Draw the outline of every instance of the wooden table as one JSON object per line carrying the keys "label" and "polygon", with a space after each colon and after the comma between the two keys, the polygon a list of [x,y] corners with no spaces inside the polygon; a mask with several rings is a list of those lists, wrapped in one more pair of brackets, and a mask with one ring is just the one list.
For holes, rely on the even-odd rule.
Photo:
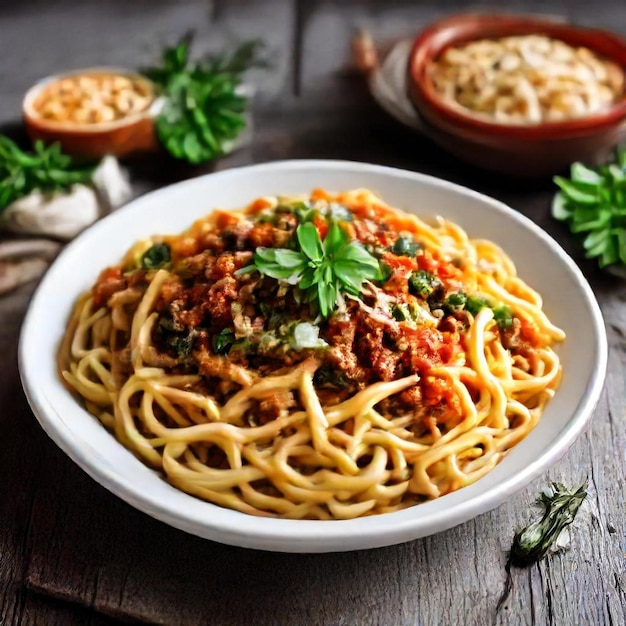
{"label": "wooden table", "polygon": [[[409,35],[434,18],[464,8],[494,9],[499,2],[459,3],[449,0],[422,2],[225,1],[30,1],[0,5],[0,123],[15,131],[22,93],[37,79],[57,70],[96,65],[142,66],[154,61],[162,45],[194,27],[199,48],[212,48],[255,35],[267,40],[274,64],[272,71],[253,73],[258,89],[251,140],[243,149],[214,165],[217,170],[251,162],[304,157],[339,158],[380,163],[437,175],[497,197],[536,221],[572,253],[591,283],[604,313],[610,346],[609,369],[605,390],[589,430],[551,471],[496,510],[436,536],[385,549],[330,555],[283,555],[231,548],[184,534],[138,512],[99,486],[63,455],[40,429],[23,396],[16,364],[17,335],[33,286],[26,286],[0,301],[0,624],[112,624],[118,621],[184,625],[207,624],[369,624],[474,625],[495,624],[618,625],[626,623],[625,450],[626,287],[586,263],[568,231],[548,216],[553,183],[512,180],[476,171],[446,154],[422,136],[407,131],[373,104],[360,77],[350,70],[349,40],[355,26],[368,27],[378,40]],[[515,529],[529,520],[533,500],[550,479],[577,486],[588,476],[590,483],[589,509],[571,532],[571,548],[527,569],[513,570],[513,593],[496,617],[496,606],[504,585],[506,553]],[[556,12],[577,22],[626,30],[626,3],[622,0],[608,2],[519,0],[507,3],[508,10]],[[136,193],[202,172],[151,162],[131,166]]]}

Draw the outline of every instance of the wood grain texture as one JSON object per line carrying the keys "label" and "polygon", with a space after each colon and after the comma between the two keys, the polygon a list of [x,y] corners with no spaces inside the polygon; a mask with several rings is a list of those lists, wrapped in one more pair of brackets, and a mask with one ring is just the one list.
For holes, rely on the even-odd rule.
{"label": "wood grain texture", "polygon": [[[553,469],[499,508],[444,533],[394,547],[332,555],[284,555],[233,548],[186,535],[136,511],[100,487],[62,454],[40,429],[22,394],[16,364],[17,336],[33,285],[0,299],[0,624],[79,624],[105,626],[119,621],[179,625],[355,625],[614,625],[626,624],[626,515],[623,504],[626,496],[626,285],[605,276],[581,256],[579,245],[547,212],[553,189],[551,181],[528,182],[490,175],[461,164],[420,135],[407,131],[374,105],[360,78],[350,71],[349,37],[355,26],[366,26],[378,40],[406,35],[429,20],[458,9],[496,10],[500,5],[494,0],[479,2],[368,2],[224,1],[219,2],[147,0],[131,3],[64,0],[53,3],[32,0],[17,6],[0,5],[0,53],[9,61],[1,66],[0,122],[15,120],[23,91],[38,77],[59,69],[98,63],[151,62],[161,46],[192,26],[198,31],[198,46],[207,49],[258,34],[267,38],[278,62],[269,78],[259,71],[253,78],[258,91],[253,129],[245,146],[214,165],[191,170],[157,158],[130,163],[136,193],[214,169],[285,158],[337,158],[376,162],[436,175],[499,198],[546,229],[574,256],[596,292],[606,321],[610,350],[606,387],[589,429]],[[529,522],[537,493],[552,479],[574,486],[589,478],[591,495],[570,534],[570,550],[546,557],[537,567],[512,570],[513,590],[498,615],[495,608],[504,586],[506,554],[516,528]],[[623,1],[546,3],[538,0],[514,0],[508,10],[561,13],[581,22],[626,30]],[[57,32],[73,33],[60,41]]]}

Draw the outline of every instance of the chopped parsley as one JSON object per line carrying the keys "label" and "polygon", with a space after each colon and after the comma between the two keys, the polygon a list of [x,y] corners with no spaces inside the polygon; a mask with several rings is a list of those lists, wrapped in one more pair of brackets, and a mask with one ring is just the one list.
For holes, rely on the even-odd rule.
{"label": "chopped parsley", "polygon": [[506,330],[510,329],[513,325],[513,317],[511,309],[505,305],[499,305],[493,308],[494,315],[494,319],[497,323],[500,330]]}
{"label": "chopped parsley", "polygon": [[441,286],[441,283],[436,276],[424,270],[419,270],[412,274],[409,279],[409,292],[415,295],[426,298],[432,294],[435,290]]}
{"label": "chopped parsley", "polygon": [[456,292],[448,295],[444,302],[444,310],[448,311],[451,313],[456,313],[460,311],[465,307],[467,300],[467,296],[462,292]]}
{"label": "chopped parsley", "polygon": [[162,268],[169,265],[171,261],[171,253],[170,248],[167,244],[161,243],[156,243],[149,248],[141,257],[141,268],[150,270]]}
{"label": "chopped parsley", "polygon": [[391,312],[394,319],[398,321],[406,321],[411,319],[411,317],[407,304],[401,303],[402,304],[397,304],[393,306]]}
{"label": "chopped parsley", "polygon": [[479,312],[484,308],[490,306],[486,299],[482,297],[474,295],[469,295],[465,305],[465,309],[474,316],[478,315]]}
{"label": "chopped parsley", "polygon": [[329,364],[324,364],[314,373],[314,384],[316,388],[345,388],[351,384],[343,371],[332,368]]}
{"label": "chopped parsley", "polygon": [[225,327],[219,334],[213,336],[211,340],[213,351],[219,355],[227,355],[235,342],[235,334],[233,330]]}
{"label": "chopped parsley", "polygon": [[168,345],[175,350],[180,360],[183,359],[191,355],[193,347],[194,334],[191,332],[186,335],[170,336],[167,341]]}
{"label": "chopped parsley", "polygon": [[497,304],[484,297],[476,295],[471,295],[467,296],[461,292],[457,292],[449,295],[444,302],[444,309],[451,313],[455,313],[465,309],[475,317],[484,308],[491,308],[493,311],[493,318],[501,331],[510,329],[513,325],[513,315],[510,307],[504,304]]}
{"label": "chopped parsley", "polygon": [[420,248],[420,246],[412,237],[403,235],[398,238],[394,244],[390,247],[390,251],[399,256],[404,256],[411,257],[415,256]]}

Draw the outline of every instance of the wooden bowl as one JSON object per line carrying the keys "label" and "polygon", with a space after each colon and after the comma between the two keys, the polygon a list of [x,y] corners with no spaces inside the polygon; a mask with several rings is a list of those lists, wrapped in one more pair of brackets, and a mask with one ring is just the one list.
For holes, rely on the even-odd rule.
{"label": "wooden bowl", "polygon": [[582,117],[563,121],[519,125],[492,122],[446,102],[433,85],[429,70],[431,65],[447,48],[480,39],[520,35],[538,34],[562,41],[574,47],[583,46],[613,62],[626,72],[626,40],[613,33],[573,26],[565,23],[527,16],[464,14],[444,19],[433,24],[421,33],[414,42],[409,58],[408,69],[408,96],[435,141],[456,156],[473,164],[493,171],[521,176],[540,177],[560,172],[577,159],[592,165],[604,161],[624,135],[624,121],[626,117],[626,93],[622,94],[616,102],[599,112]]}
{"label": "wooden bowl", "polygon": [[151,82],[144,77],[123,68],[97,67],[73,71],[47,77],[32,87],[26,94],[23,101],[22,111],[28,134],[32,140],[42,140],[47,143],[59,142],[65,152],[72,155],[87,158],[99,158],[108,154],[121,158],[131,153],[155,150],[158,146],[154,126],[154,111],[158,102],[155,95],[151,106],[140,112],[134,113],[113,121],[96,123],[60,122],[47,119],[36,109],[35,102],[42,92],[52,84],[63,79],[81,75],[114,74],[132,78],[147,85],[152,86]]}

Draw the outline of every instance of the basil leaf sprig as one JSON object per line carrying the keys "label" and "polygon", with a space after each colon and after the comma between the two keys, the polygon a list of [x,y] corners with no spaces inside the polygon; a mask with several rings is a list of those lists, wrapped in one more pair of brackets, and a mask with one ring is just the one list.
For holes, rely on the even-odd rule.
{"label": "basil leaf sprig", "polygon": [[576,489],[569,491],[563,484],[552,482],[551,487],[552,494],[542,493],[537,502],[545,508],[542,518],[534,522],[515,534],[509,558],[512,565],[517,566],[525,566],[536,562],[543,558],[557,539],[564,528],[573,522],[578,511],[587,494],[587,482]]}
{"label": "basil leaf sprig", "polygon": [[322,240],[315,225],[309,222],[299,225],[296,231],[297,249],[270,248],[260,247],[255,250],[254,263],[238,271],[239,276],[256,270],[263,275],[298,286],[306,295],[309,302],[317,302],[320,314],[325,318],[329,317],[335,309],[342,293],[359,296],[364,280],[381,280],[381,272],[378,260],[374,257],[357,241],[351,241],[345,230],[336,221],[331,221],[326,237]]}
{"label": "basil leaf sprig", "polygon": [[35,141],[33,152],[26,152],[19,148],[16,143],[4,135],[0,135],[0,212],[13,202],[35,191],[45,193],[57,191],[66,191],[75,184],[90,184],[95,166],[78,164],[68,155],[63,153],[59,144],[53,144],[47,147],[40,141]]}
{"label": "basil leaf sprig", "polygon": [[164,100],[162,108],[155,120],[157,136],[160,142],[173,157],[195,164],[203,163],[225,154],[246,124],[245,115],[247,100],[240,92],[243,73],[253,65],[258,65],[257,54],[260,42],[254,41],[246,42],[230,55],[210,57],[194,62],[190,60],[191,35],[187,35],[175,46],[164,50],[161,66],[142,72],[157,85]]}
{"label": "basil leaf sprig", "polygon": [[552,214],[555,219],[567,222],[571,231],[584,236],[583,244],[586,258],[597,258],[601,268],[616,265],[626,264],[626,150],[621,149],[616,152],[614,163],[594,169],[589,168],[580,163],[575,163],[571,166],[570,179],[557,176],[553,179],[560,189],[552,202]]}

